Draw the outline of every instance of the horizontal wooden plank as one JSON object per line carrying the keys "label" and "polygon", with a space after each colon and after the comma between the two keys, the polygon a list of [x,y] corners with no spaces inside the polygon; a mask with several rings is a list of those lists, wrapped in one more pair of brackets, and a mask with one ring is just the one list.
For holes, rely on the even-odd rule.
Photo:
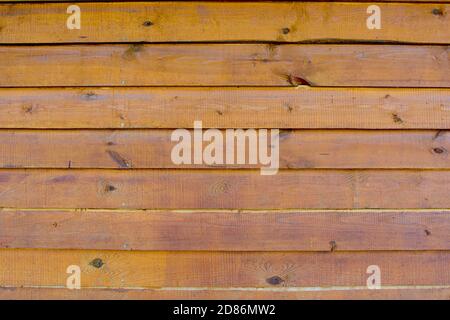
{"label": "horizontal wooden plank", "polygon": [[202,120],[203,127],[226,128],[340,128],[381,129],[450,129],[450,90],[446,89],[347,88],[312,88],[306,87],[290,88],[142,88],[37,88],[0,88],[0,109],[5,116],[0,117],[0,128],[192,128],[195,120]]}
{"label": "horizontal wooden plank", "polygon": [[[177,165],[172,161],[171,152],[178,142],[170,140],[174,130],[0,130],[0,168],[133,168],[137,169],[148,168],[206,168],[210,167],[243,168],[255,168],[261,165],[249,164],[248,155],[244,164],[227,165],[222,161],[217,164],[187,164]],[[434,168],[449,169],[450,131],[420,131],[412,130],[406,131],[328,130],[281,130],[279,134],[279,168],[342,168],[346,169],[359,168]],[[247,153],[257,153],[258,149],[265,149],[270,153],[268,145],[256,146],[247,141],[244,148]],[[223,139],[222,152],[226,156],[226,147],[230,142],[226,137],[226,131],[221,131]],[[191,145],[194,146],[194,131],[190,130]],[[204,149],[210,142],[203,142]],[[254,131],[256,137],[259,133]]]}
{"label": "horizontal wooden plank", "polygon": [[197,2],[109,2],[105,3],[83,3],[78,5],[81,11],[81,29],[69,29],[65,24],[70,15],[66,12],[71,3],[15,4],[0,4],[0,14],[2,21],[0,36],[0,43],[16,44],[21,43],[79,43],[114,42],[197,42],[220,41],[317,42],[373,41],[384,42],[440,43],[445,45],[450,42],[450,5],[440,3],[420,4],[390,3],[377,3],[381,13],[382,28],[372,30],[367,27],[369,4],[365,3],[293,2],[235,2],[231,3]]}
{"label": "horizontal wooden plank", "polygon": [[385,289],[373,290],[357,288],[339,289],[316,288],[293,290],[289,288],[280,291],[264,290],[260,288],[252,290],[228,289],[216,290],[212,289],[192,288],[169,290],[171,289],[88,289],[72,290],[61,288],[20,288],[11,287],[7,288],[0,288],[0,299],[35,300],[65,300],[69,299],[82,300],[102,300],[106,299],[123,300],[186,300],[190,299],[213,300],[245,300],[249,299],[274,300],[300,300],[325,299],[330,300],[353,299],[363,300],[386,299],[413,300],[450,300],[450,288],[432,288],[418,289],[414,287],[398,289]]}
{"label": "horizontal wooden plank", "polygon": [[146,45],[142,44],[120,45],[111,45],[23,46],[0,46],[0,68],[2,75],[0,82],[0,87],[53,86],[230,86],[294,86],[308,84],[314,86],[422,87],[450,87],[450,46],[357,45],[284,45],[262,44],[210,44]]}
{"label": "horizontal wooden plank", "polygon": [[272,212],[200,212],[102,211],[90,211],[57,210],[51,211],[21,210],[0,210],[0,247],[5,248],[93,249],[108,250],[174,250],[219,251],[328,251],[397,250],[450,250],[450,211],[311,211],[289,212],[278,211]]}
{"label": "horizontal wooden plank", "polygon": [[66,271],[69,265],[78,265],[81,270],[81,288],[178,288],[264,288],[345,287],[366,287],[368,275],[366,272],[369,265],[378,265],[381,275],[381,286],[397,287],[410,286],[450,286],[450,272],[448,266],[450,262],[450,251],[398,252],[305,253],[281,252],[262,253],[254,252],[177,252],[129,251],[59,250],[1,249],[0,254],[0,286],[5,287],[43,287],[65,287],[68,275]]}
{"label": "horizontal wooden plank", "polygon": [[14,169],[1,169],[0,174],[0,206],[15,208],[79,208],[196,209],[275,209],[306,208],[329,209],[371,208],[450,208],[450,170],[320,170],[281,170],[278,174],[269,176],[261,175],[259,170],[232,170],[224,171],[211,169],[193,170],[176,169],[108,170],[73,169],[68,170]]}

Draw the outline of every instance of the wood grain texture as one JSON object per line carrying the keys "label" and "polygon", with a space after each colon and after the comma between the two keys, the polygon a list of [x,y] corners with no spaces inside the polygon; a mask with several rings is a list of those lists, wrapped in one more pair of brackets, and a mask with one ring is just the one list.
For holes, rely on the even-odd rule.
{"label": "wood grain texture", "polygon": [[56,46],[0,46],[0,87],[53,86],[229,86],[295,86],[307,83],[314,86],[421,87],[450,87],[450,46],[351,45],[284,45],[262,44],[202,44],[156,45],[131,44],[133,45],[78,45]]}
{"label": "wood grain texture", "polygon": [[277,175],[261,176],[259,170],[231,170],[225,171],[204,169],[200,170],[169,169],[153,170],[97,170],[83,169],[79,170],[3,169],[0,173],[0,203],[2,207],[21,208],[105,208],[168,209],[276,209],[305,208],[328,209],[371,208],[450,208],[450,171],[444,170],[306,170],[281,170]]}
{"label": "wood grain texture", "polygon": [[139,88],[6,88],[0,89],[0,109],[5,116],[0,117],[0,128],[192,128],[195,120],[202,120],[203,127],[226,128],[328,128],[383,129],[450,129],[450,90],[444,89],[347,88],[312,88],[306,87],[290,88],[150,88]]}
{"label": "wood grain texture", "polygon": [[199,42],[220,41],[317,42],[371,41],[387,42],[437,43],[446,44],[450,42],[450,5],[437,3],[431,4],[378,3],[382,16],[382,27],[378,30],[369,30],[366,25],[368,4],[364,3],[292,2],[237,2],[229,3],[199,2],[111,2],[107,3],[84,3],[79,5],[81,12],[81,29],[70,30],[66,26],[66,21],[70,15],[65,12],[70,3],[16,4],[0,4],[0,14],[2,21],[0,35],[0,43],[49,43],[136,42]]}
{"label": "wood grain texture", "polygon": [[208,251],[322,251],[403,250],[450,250],[450,211],[361,211],[239,212],[212,212],[196,211],[192,212],[112,211],[90,211],[57,210],[51,211],[19,210],[0,210],[0,247],[5,248],[93,249],[106,250],[185,250]]}
{"label": "wood grain texture", "polygon": [[10,287],[8,288],[0,288],[0,299],[53,300],[64,300],[68,299],[81,300],[102,300],[106,299],[123,300],[154,300],[166,299],[173,300],[188,300],[192,299],[209,300],[251,300],[255,299],[262,300],[284,300],[282,299],[295,300],[299,299],[314,300],[322,299],[333,300],[339,300],[343,299],[348,300],[372,300],[376,299],[411,300],[450,300],[450,288],[418,289],[414,287],[399,289],[366,290],[359,288],[343,290],[336,290],[324,288],[311,288],[311,290],[303,290],[295,292],[287,290],[281,291],[265,291],[260,289],[250,290],[240,290],[226,289],[222,290],[202,289],[179,289],[175,290],[161,289],[90,289],[72,290],[61,288],[22,288]]}
{"label": "wood grain texture", "polygon": [[[173,130],[0,130],[0,168],[132,168],[136,169],[161,168],[205,168],[212,167],[235,168],[255,168],[261,165],[249,164],[248,157],[245,164],[228,165],[224,164],[174,164],[171,157],[171,152],[178,142],[170,140]],[[450,169],[450,159],[448,155],[450,148],[450,131],[435,131],[397,130],[393,131],[341,130],[282,130],[279,134],[279,168],[299,169],[304,168],[340,168],[344,169],[361,168],[431,168]],[[226,144],[231,143],[225,138],[227,134],[223,130],[224,144],[221,153],[226,154]],[[252,150],[247,140],[244,150],[248,153]],[[194,145],[194,131],[190,130],[191,144]],[[267,144],[258,147],[270,153]],[[204,149],[211,142],[203,142]],[[255,131],[255,138],[259,131]]]}
{"label": "wood grain texture", "polygon": [[1,249],[0,254],[0,283],[7,287],[30,286],[45,287],[65,287],[68,275],[66,271],[69,265],[78,265],[81,270],[81,288],[178,288],[268,288],[307,287],[366,287],[368,275],[366,271],[369,265],[378,265],[381,272],[382,286],[450,286],[450,272],[448,266],[450,262],[450,251],[406,252],[296,253],[272,252],[268,253],[250,252],[175,252],[125,251]]}
{"label": "wood grain texture", "polygon": [[[450,299],[450,158],[450,35],[450,1],[437,0],[433,3],[381,1],[382,30],[367,30],[366,23],[368,2],[160,2],[81,2],[82,30],[66,29],[68,2],[12,3],[0,2],[0,299],[274,299]],[[258,167],[241,165],[230,169],[203,166],[190,167],[174,166],[170,159],[172,129],[191,128],[195,120],[203,121],[204,128],[280,128],[280,170],[276,176],[262,176]],[[82,290],[65,290],[69,265],[80,265]],[[381,269],[382,290],[367,290],[367,266],[376,265]]]}

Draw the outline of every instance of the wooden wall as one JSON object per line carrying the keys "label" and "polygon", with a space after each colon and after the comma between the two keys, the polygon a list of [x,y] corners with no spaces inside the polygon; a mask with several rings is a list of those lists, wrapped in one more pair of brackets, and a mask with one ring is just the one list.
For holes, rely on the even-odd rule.
{"label": "wooden wall", "polygon": [[[0,299],[58,299],[356,299],[450,299],[450,19],[450,2],[444,0],[380,2],[203,2],[77,2],[81,10],[81,30],[66,28],[68,2],[0,1]],[[202,120],[204,128],[280,128],[280,172],[264,177],[254,165],[221,166],[193,165],[176,166],[171,160],[171,132],[177,128],[193,129],[194,120]],[[382,29],[367,29],[367,6],[374,4],[381,8]],[[66,290],[67,266],[81,267],[81,289]],[[380,266],[382,289],[370,290],[366,287],[369,265]]]}

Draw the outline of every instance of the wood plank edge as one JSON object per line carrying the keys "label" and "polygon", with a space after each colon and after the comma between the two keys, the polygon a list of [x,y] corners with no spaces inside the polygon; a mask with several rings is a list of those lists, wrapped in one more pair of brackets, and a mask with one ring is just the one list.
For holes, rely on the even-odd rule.
{"label": "wood plank edge", "polygon": [[185,299],[209,299],[213,300],[228,299],[261,299],[265,300],[280,299],[339,299],[429,299],[450,300],[450,286],[403,287],[391,287],[374,290],[370,290],[364,287],[328,288],[315,287],[311,288],[285,288],[281,290],[275,290],[271,288],[200,288],[173,288],[151,289],[109,288],[85,288],[78,290],[70,290],[63,287],[54,288],[44,287],[0,287],[0,300],[7,300],[24,299],[28,300],[69,299],[80,300],[115,299],[132,300]]}

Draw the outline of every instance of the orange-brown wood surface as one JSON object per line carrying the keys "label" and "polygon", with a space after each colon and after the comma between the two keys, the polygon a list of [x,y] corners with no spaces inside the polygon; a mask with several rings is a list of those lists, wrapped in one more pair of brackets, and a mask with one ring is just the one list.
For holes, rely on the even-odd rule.
{"label": "orange-brown wood surface", "polygon": [[3,207],[28,208],[82,208],[193,209],[215,208],[220,209],[278,209],[305,208],[328,209],[371,208],[450,208],[450,170],[282,170],[275,175],[260,175],[260,170],[221,170],[213,169],[191,170],[186,169],[122,170],[62,169],[54,170],[28,169],[2,169],[0,173],[0,201]]}
{"label": "orange-brown wood surface", "polygon": [[2,73],[0,80],[0,87],[57,86],[233,86],[294,86],[308,84],[312,86],[423,87],[450,87],[450,46],[358,45],[306,45],[288,44],[284,45],[262,44],[156,44],[106,45],[23,46],[0,46],[0,69]]}
{"label": "orange-brown wood surface", "polygon": [[[160,168],[201,168],[216,167],[239,168],[259,167],[248,162],[248,156],[246,163],[233,165],[221,164],[174,164],[171,157],[172,150],[178,142],[171,140],[172,130],[5,130],[0,130],[0,143],[2,150],[0,154],[0,168],[133,168],[137,169]],[[413,131],[394,130],[390,131],[350,130],[283,130],[278,133],[279,145],[279,168],[341,168],[345,169],[358,168],[421,168],[450,169],[450,132],[445,130]],[[247,140],[245,146],[247,154],[254,145]],[[205,148],[211,142],[203,142]],[[256,135],[259,131],[249,131]],[[190,130],[191,138],[195,134]],[[260,146],[262,150],[268,146]],[[222,148],[224,155],[226,150]],[[226,133],[222,132],[224,138]]]}
{"label": "orange-brown wood surface", "polygon": [[450,287],[450,272],[448,268],[450,261],[450,253],[445,251],[401,252],[390,251],[348,252],[252,252],[130,251],[64,250],[0,249],[1,282],[4,287],[65,287],[67,277],[66,268],[71,265],[78,265],[82,271],[81,288],[153,288],[286,288],[325,287],[366,288],[368,274],[366,269],[371,265],[378,265],[382,273],[383,286],[387,288],[420,287]]}
{"label": "orange-brown wood surface", "polygon": [[[352,1],[130,1],[0,1],[0,299],[450,299],[450,2],[446,0]],[[191,134],[195,121],[201,121],[204,129],[279,129],[279,171],[273,175],[261,175],[263,165],[175,164],[170,156],[177,141],[170,141],[174,129],[185,128]],[[67,6],[75,4],[81,8],[81,29],[67,29]],[[81,290],[67,290],[68,266],[81,267]],[[367,29],[368,6],[377,5],[381,11],[381,29]],[[381,273],[381,290],[368,290],[369,266],[378,266]],[[270,149],[277,150],[271,139]]]}
{"label": "orange-brown wood surface", "polygon": [[79,4],[81,15],[81,26],[79,30],[68,29],[65,24],[69,16],[67,9],[71,3],[37,4],[0,4],[0,16],[2,16],[2,28],[0,34],[0,43],[60,43],[93,42],[194,42],[217,41],[322,42],[364,41],[387,42],[438,43],[446,44],[450,43],[450,5],[437,3],[417,4],[393,3],[376,3],[382,14],[382,29],[369,30],[366,25],[368,7],[375,3],[283,2],[221,2],[172,2],[123,2],[85,3]]}
{"label": "orange-brown wood surface", "polygon": [[446,89],[347,88],[312,88],[304,86],[292,88],[137,88],[0,88],[0,109],[5,116],[0,117],[0,128],[192,128],[195,120],[201,120],[203,127],[228,128],[302,128],[410,129],[450,129],[450,90]]}
{"label": "orange-brown wood surface", "polygon": [[444,287],[433,288],[427,287],[422,289],[414,287],[408,288],[393,288],[374,290],[359,288],[348,288],[344,289],[340,288],[332,289],[334,288],[310,288],[295,290],[288,288],[285,290],[263,290],[260,288],[251,290],[233,289],[223,289],[217,290],[200,288],[196,289],[189,288],[165,289],[91,289],[72,290],[63,288],[15,288],[17,287],[0,288],[0,299],[25,299],[40,300],[53,299],[58,300],[75,299],[88,300],[111,299],[135,300],[186,299],[216,300],[233,299],[233,300],[246,299],[280,300],[285,299],[293,300],[300,299],[309,300],[326,299],[335,300],[348,299],[352,300],[357,299],[373,300],[377,299],[430,300],[446,300],[450,299],[450,288]]}
{"label": "orange-brown wood surface", "polygon": [[163,211],[131,211],[15,210],[0,210],[0,223],[2,230],[0,237],[0,248],[37,248],[123,250],[192,250],[215,251],[324,251],[405,250],[450,250],[450,215],[449,211],[424,210],[402,211],[306,211],[218,212],[193,211],[189,212]]}

